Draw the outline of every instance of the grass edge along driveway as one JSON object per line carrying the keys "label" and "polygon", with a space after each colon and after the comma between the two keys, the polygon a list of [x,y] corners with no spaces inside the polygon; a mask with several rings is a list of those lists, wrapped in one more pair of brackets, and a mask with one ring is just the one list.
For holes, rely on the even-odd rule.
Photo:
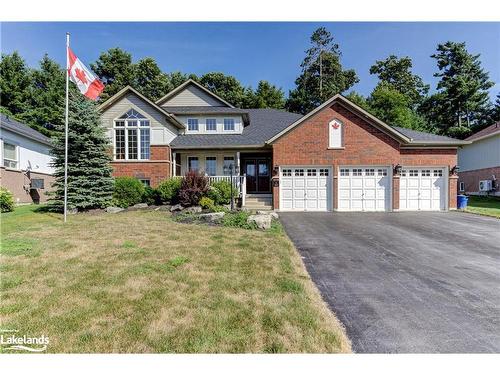
{"label": "grass edge along driveway", "polygon": [[1,329],[18,329],[20,334],[49,336],[48,352],[99,353],[119,352],[124,353],[170,352],[177,353],[295,352],[330,353],[350,351],[350,344],[340,323],[326,306],[308,275],[297,251],[281,229],[268,232],[175,223],[166,212],[141,211],[113,214],[81,214],[69,217],[69,222],[63,226],[60,215],[34,212],[34,206],[17,207],[16,212],[2,215],[2,244],[0,258],[1,287],[0,318]]}

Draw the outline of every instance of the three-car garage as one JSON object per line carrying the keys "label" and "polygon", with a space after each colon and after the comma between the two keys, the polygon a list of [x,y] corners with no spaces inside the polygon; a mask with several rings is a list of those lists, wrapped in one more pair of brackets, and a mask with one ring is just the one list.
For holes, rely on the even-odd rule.
{"label": "three-car garage", "polygon": [[[282,211],[393,211],[393,166],[342,166],[338,167],[335,175],[333,167],[321,166],[285,166],[280,168],[279,185],[280,207]],[[446,167],[415,167],[402,167],[399,173],[399,210],[416,211],[443,210],[447,209],[447,196]],[[337,183],[334,190],[334,175]]]}

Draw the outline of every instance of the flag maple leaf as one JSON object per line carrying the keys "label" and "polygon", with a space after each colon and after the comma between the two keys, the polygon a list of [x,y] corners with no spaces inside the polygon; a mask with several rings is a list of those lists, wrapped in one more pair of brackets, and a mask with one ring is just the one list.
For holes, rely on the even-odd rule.
{"label": "flag maple leaf", "polygon": [[84,71],[80,69],[76,68],[78,69],[75,69],[75,74],[76,76],[82,83],[87,84],[87,82],[88,82]]}

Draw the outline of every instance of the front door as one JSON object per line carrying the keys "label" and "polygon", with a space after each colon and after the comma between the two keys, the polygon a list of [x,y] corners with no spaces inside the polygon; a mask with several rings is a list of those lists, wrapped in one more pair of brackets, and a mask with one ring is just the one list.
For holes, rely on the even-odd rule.
{"label": "front door", "polygon": [[270,183],[271,179],[270,172],[270,163],[269,159],[246,159],[244,162],[244,173],[246,173],[246,187],[247,193],[270,193]]}

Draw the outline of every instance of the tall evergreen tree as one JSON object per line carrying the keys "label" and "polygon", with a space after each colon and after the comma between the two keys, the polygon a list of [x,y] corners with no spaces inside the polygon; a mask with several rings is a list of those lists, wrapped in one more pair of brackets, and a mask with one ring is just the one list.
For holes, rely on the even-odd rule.
{"label": "tall evergreen tree", "polygon": [[23,58],[16,51],[9,55],[5,54],[1,54],[0,67],[0,105],[6,108],[11,114],[16,115],[25,111],[26,105],[26,101],[29,95],[30,79],[30,72]]}
{"label": "tall evergreen tree", "polygon": [[250,89],[246,95],[249,97],[249,103],[247,103],[247,107],[252,108],[270,108],[283,109],[285,105],[285,98],[283,90],[279,88],[264,80],[260,80],[257,88],[254,92]]}
{"label": "tall evergreen tree", "polygon": [[100,77],[101,81],[105,84],[105,88],[100,97],[100,101],[103,102],[115,94],[124,87],[128,85],[133,86],[134,80],[134,67],[132,63],[132,59],[131,54],[119,48],[112,48],[107,51],[102,53],[101,54],[96,62],[90,64],[92,70]]}
{"label": "tall evergreen tree", "polygon": [[443,134],[459,136],[466,136],[473,126],[477,125],[482,114],[486,113],[489,102],[489,89],[495,84],[489,80],[489,74],[481,67],[480,56],[471,54],[467,51],[465,43],[448,42],[438,45],[436,53],[431,56],[437,61],[439,72],[433,75],[441,79],[437,85],[438,93],[432,96],[424,106],[424,110],[434,105],[434,110],[430,112],[430,120],[438,126]]}
{"label": "tall evergreen tree", "polygon": [[243,107],[245,99],[245,89],[235,77],[219,72],[209,72],[200,77],[199,82],[201,84],[215,94],[236,107]]}
{"label": "tall evergreen tree", "polygon": [[138,61],[134,66],[134,74],[133,87],[150,99],[154,101],[158,100],[160,98],[173,89],[173,85],[171,83],[167,74],[163,73],[153,58],[148,57]]}
{"label": "tall evergreen tree", "polygon": [[411,58],[407,57],[398,58],[396,55],[391,55],[384,60],[378,60],[370,69],[370,74],[376,74],[380,80],[379,82],[397,91],[409,99],[409,105],[415,108],[415,106],[422,102],[429,90],[429,85],[424,84],[422,78],[417,75],[413,74],[411,70],[413,65]]}
{"label": "tall evergreen tree", "polygon": [[[65,77],[64,70],[54,61],[45,54],[41,61],[38,69],[33,69],[31,75],[31,82],[29,90],[29,94],[24,111],[19,116],[20,119],[29,124],[36,125],[36,129],[50,136],[55,129],[53,125],[60,124],[64,114],[65,84]],[[72,85],[70,89],[75,89]]]}
{"label": "tall evergreen tree", "polygon": [[[68,160],[68,209],[74,209],[83,210],[104,207],[109,204],[113,193],[113,179],[111,175],[112,169],[110,165],[111,159],[108,150],[108,141],[97,110],[97,105],[80,94],[71,93],[69,107]],[[63,211],[64,189],[64,154],[65,150],[64,133],[64,124],[57,127],[59,131],[55,137],[52,152],[54,157],[55,177],[55,188],[54,197],[51,201],[51,208],[58,211]]]}
{"label": "tall evergreen tree", "polygon": [[296,88],[289,93],[289,98],[287,102],[287,107],[290,111],[302,113],[307,113],[335,94],[344,92],[355,84],[358,80],[355,71],[351,69],[345,71],[341,64],[340,59],[341,55],[338,44],[334,43],[333,35],[322,26],[314,32],[311,37],[311,48],[306,51],[306,56],[301,65],[302,71],[301,75],[295,81]]}

